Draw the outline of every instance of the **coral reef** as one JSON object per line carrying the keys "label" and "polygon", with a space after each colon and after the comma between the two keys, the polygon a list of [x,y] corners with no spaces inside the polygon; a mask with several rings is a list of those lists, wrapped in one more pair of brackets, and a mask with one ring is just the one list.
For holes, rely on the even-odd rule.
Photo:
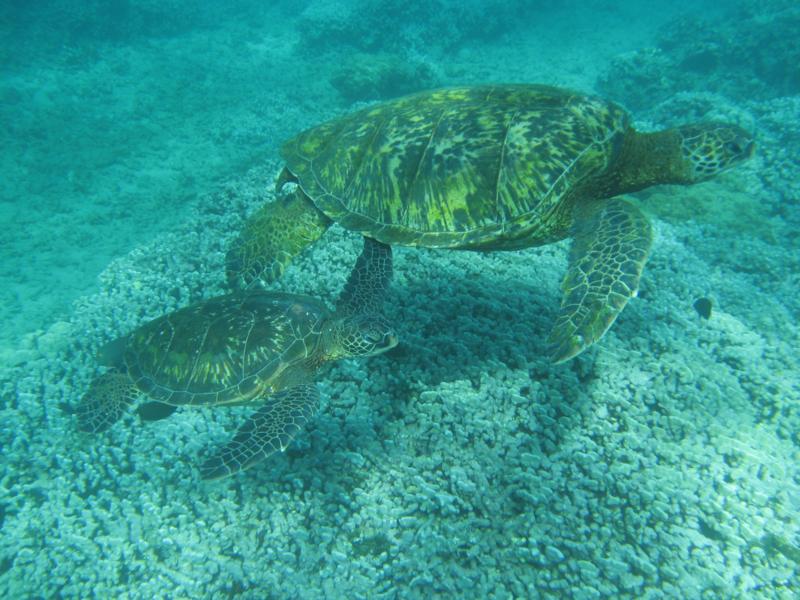
{"label": "coral reef", "polygon": [[633,109],[646,109],[679,91],[703,90],[739,99],[766,99],[800,93],[800,47],[795,41],[795,33],[800,27],[800,9],[795,2],[781,1],[772,3],[752,2],[737,4],[722,19],[706,20],[696,15],[679,17],[662,27],[654,46],[629,53],[616,59],[598,82],[599,88],[610,96],[620,100]]}
{"label": "coral reef", "polygon": [[425,49],[435,53],[453,49],[466,42],[484,41],[520,27],[526,18],[533,17],[543,3],[520,0],[504,1],[499,0],[456,2],[449,0],[433,0],[429,2],[417,3],[400,0],[356,0],[352,2],[337,0],[316,0],[309,3],[300,14],[297,26],[301,34],[301,41],[297,49],[302,53],[313,54],[336,51],[343,47],[364,51],[389,51],[402,52],[412,48]]}
{"label": "coral reef", "polygon": [[[73,317],[29,338],[25,364],[3,372],[1,418],[5,465],[0,495],[3,516],[0,595],[123,595],[133,587],[141,595],[261,597],[266,592],[284,597],[450,595],[544,596],[569,593],[586,597],[679,595],[690,587],[700,595],[764,597],[791,593],[797,576],[795,474],[800,419],[796,361],[783,332],[797,328],[770,290],[755,285],[753,276],[725,262],[710,272],[705,257],[711,243],[695,225],[658,223],[659,234],[640,296],[596,351],[557,369],[546,363],[544,335],[556,309],[565,249],[562,244],[524,252],[482,255],[398,248],[390,307],[404,344],[387,356],[336,366],[322,384],[326,402],[316,423],[287,451],[241,477],[221,483],[199,484],[191,463],[207,444],[227,439],[247,408],[222,411],[185,410],[155,424],[115,428],[102,440],[79,436],[69,410],[92,376],[91,353],[103,342],[149,318],[221,289],[223,252],[242,215],[272,197],[264,188],[279,166],[267,163],[188,210],[186,223],[111,264],[101,277],[101,291],[78,302]],[[334,298],[359,247],[357,237],[337,229],[288,270],[281,288]],[[702,320],[691,306],[698,293],[709,291],[717,307],[711,319]],[[752,253],[774,254],[766,242],[753,240]],[[753,307],[768,307],[773,322],[765,323]]]}
{"label": "coral reef", "polygon": [[[142,35],[141,46],[116,45],[99,29],[62,48],[99,4],[57,3],[78,16],[37,42],[38,4],[5,3],[2,28],[0,93],[2,122],[3,324],[0,355],[0,598],[144,597],[161,598],[510,598],[795,598],[800,592],[800,379],[798,375],[800,142],[795,1],[745,2],[719,19],[674,21],[649,48],[623,58],[602,81],[606,93],[636,109],[637,126],[655,128],[692,119],[732,120],[758,132],[758,154],[744,167],[692,189],[663,187],[639,196],[643,209],[655,213],[656,238],[640,291],[602,343],[572,362],[554,367],[544,357],[545,337],[557,311],[566,244],[519,252],[484,254],[397,248],[395,276],[388,305],[403,343],[386,356],[337,364],[322,380],[323,409],[289,449],[236,478],[214,483],[199,482],[194,466],[207,445],[225,442],[251,408],[180,410],[168,419],[146,425],[130,420],[97,440],[77,433],[72,409],[96,371],[94,355],[100,345],[148,319],[222,291],[224,251],[246,214],[273,197],[278,144],[290,134],[341,112],[342,100],[373,99],[410,85],[405,69],[431,68],[432,84],[457,67],[460,81],[508,79],[590,87],[605,55],[655,21],[613,21],[621,2],[581,1],[590,43],[576,39],[574,17],[547,35],[521,3],[466,3],[332,2],[284,3],[266,26],[217,20],[231,6],[204,4],[210,27],[184,2],[185,14],[168,15],[176,3],[139,3],[180,39]],[[325,240],[296,261],[276,288],[334,299],[360,247],[358,237],[333,227]],[[702,296],[714,304],[706,320],[692,305]],[[42,59],[29,64],[17,55],[31,45]],[[523,3],[545,15],[550,2]],[[110,2],[99,10],[112,12],[132,3]],[[387,61],[373,69],[365,55]]]}
{"label": "coral reef", "polygon": [[330,79],[331,84],[341,95],[346,102],[385,99],[437,86],[437,79],[432,68],[424,62],[413,62],[401,59],[395,55],[386,53],[355,53],[333,73]]}

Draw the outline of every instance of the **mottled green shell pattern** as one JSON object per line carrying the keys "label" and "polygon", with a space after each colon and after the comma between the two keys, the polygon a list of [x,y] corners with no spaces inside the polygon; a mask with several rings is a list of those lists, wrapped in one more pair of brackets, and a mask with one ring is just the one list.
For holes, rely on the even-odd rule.
{"label": "mottled green shell pattern", "polygon": [[442,89],[409,96],[371,107],[303,132],[286,143],[281,150],[288,169],[319,209],[348,229],[359,231],[386,243],[443,247],[478,247],[521,236],[546,242],[566,236],[566,220],[558,213],[565,195],[589,177],[603,173],[617,151],[629,120],[623,109],[606,100],[552,87],[533,85],[502,85]]}
{"label": "mottled green shell pattern", "polygon": [[199,304],[187,307],[154,320],[131,333],[124,356],[129,375],[138,388],[153,399],[173,405],[239,403],[261,398],[281,387],[280,381],[290,368],[305,368],[307,359],[314,359],[319,348],[322,321],[330,315],[324,304],[312,298],[268,292],[252,292],[247,294],[232,294],[211,299]]}

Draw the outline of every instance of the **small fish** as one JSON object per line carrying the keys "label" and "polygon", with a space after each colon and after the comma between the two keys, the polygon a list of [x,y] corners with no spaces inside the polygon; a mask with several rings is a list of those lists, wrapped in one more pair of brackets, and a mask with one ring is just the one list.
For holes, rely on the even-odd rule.
{"label": "small fish", "polygon": [[696,299],[693,305],[694,308],[700,316],[704,319],[710,319],[712,312],[712,301],[708,298],[703,297]]}

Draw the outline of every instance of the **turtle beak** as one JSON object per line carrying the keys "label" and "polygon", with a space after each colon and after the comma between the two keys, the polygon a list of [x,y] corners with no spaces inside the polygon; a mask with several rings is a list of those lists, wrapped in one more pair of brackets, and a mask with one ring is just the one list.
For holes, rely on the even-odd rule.
{"label": "turtle beak", "polygon": [[383,338],[382,342],[377,345],[376,350],[376,354],[385,352],[397,346],[399,342],[397,335],[393,333],[387,333]]}
{"label": "turtle beak", "polygon": [[750,140],[746,142],[745,150],[746,158],[750,158],[754,155],[755,151],[756,145],[754,140]]}

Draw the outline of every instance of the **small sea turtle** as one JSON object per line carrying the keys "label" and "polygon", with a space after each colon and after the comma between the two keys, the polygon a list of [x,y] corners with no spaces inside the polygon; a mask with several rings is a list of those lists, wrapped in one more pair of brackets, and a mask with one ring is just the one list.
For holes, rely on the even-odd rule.
{"label": "small sea turtle", "polygon": [[146,413],[165,416],[180,405],[229,405],[263,401],[263,406],[240,427],[234,438],[200,467],[203,479],[220,478],[244,469],[285,447],[318,409],[319,395],[314,379],[322,364],[345,357],[372,356],[394,347],[398,341],[387,321],[377,312],[390,275],[391,264],[384,246],[365,240],[365,247],[333,313],[320,301],[307,296],[252,290],[212,298],[155,319],[105,348],[114,369],[95,379],[77,407],[79,429],[89,432],[102,432],[115,423],[141,394],[154,400],[145,405]]}
{"label": "small sea turtle", "polygon": [[603,335],[636,290],[653,238],[648,218],[631,202],[617,196],[658,184],[690,184],[705,180],[753,155],[753,137],[737,126],[709,121],[651,133],[636,132],[627,113],[615,103],[569,90],[536,85],[491,85],[434,90],[386,102],[312,128],[285,143],[281,151],[287,165],[277,183],[279,191],[287,181],[298,184],[292,192],[254,213],[227,255],[227,276],[232,287],[277,279],[295,254],[318,239],[333,222],[385,244],[486,251],[523,249],[573,237],[560,311],[549,339],[552,358],[560,362],[578,354]]}

